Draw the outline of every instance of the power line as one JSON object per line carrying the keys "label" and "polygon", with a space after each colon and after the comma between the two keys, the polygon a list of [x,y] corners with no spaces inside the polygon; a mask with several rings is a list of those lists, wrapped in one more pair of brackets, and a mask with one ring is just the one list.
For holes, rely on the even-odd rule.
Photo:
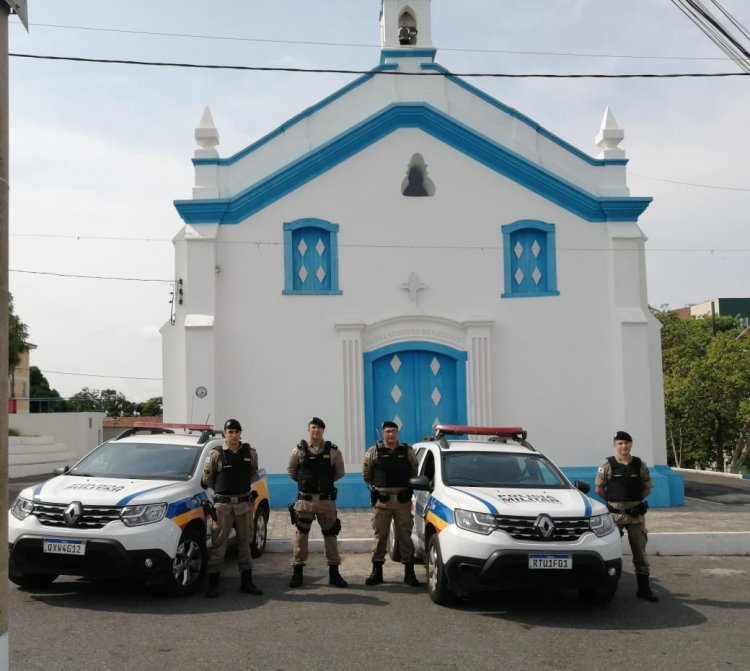
{"label": "power line", "polygon": [[[29,26],[75,30],[161,37],[170,37],[194,39],[273,44],[289,45],[379,49],[381,45],[373,43],[360,43],[274,39],[188,33],[179,33],[108,28],[74,25],[38,23],[34,23]],[[545,51],[533,51],[471,48],[459,47],[440,47],[440,51],[466,53],[544,56],[595,58],[635,59],[656,60],[726,61],[732,59],[720,57],[672,56],[614,54],[580,53]]]}
{"label": "power line", "polygon": [[721,186],[719,185],[710,185],[694,183],[649,176],[638,173],[637,172],[629,171],[628,175],[656,181],[665,182],[680,185],[700,188],[711,189],[726,190],[742,192],[750,192],[750,188]]}
{"label": "power line", "polygon": [[86,377],[121,379],[149,381],[162,381],[162,378],[129,376],[113,375],[104,375],[88,373],[69,372],[61,371],[56,371],[44,369],[39,369],[45,376],[48,374],[64,375]]}
{"label": "power line", "polygon": [[[326,68],[310,68],[265,66],[224,65],[132,60],[128,59],[109,59],[13,53],[8,53],[10,57],[44,60],[104,64],[109,64],[196,69],[225,70],[263,72],[276,72],[365,75],[373,74],[372,70]],[[700,73],[632,73],[610,74],[592,73],[572,74],[534,73],[465,73],[443,72],[415,72],[395,70],[383,70],[375,73],[392,76],[417,76],[421,77],[446,76],[462,78],[539,78],[562,79],[622,79],[645,78],[705,78],[747,76],[750,72]]]}
{"label": "power line", "polygon": [[167,283],[173,284],[174,280],[160,279],[154,279],[127,277],[103,276],[77,274],[71,274],[42,271],[35,271],[11,268],[8,272],[13,272],[25,274],[42,275],[71,278],[106,280],[129,281]]}

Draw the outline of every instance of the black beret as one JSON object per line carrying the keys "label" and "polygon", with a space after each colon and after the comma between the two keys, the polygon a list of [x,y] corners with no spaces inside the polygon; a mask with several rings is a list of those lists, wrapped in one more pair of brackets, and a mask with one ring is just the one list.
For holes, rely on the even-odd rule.
{"label": "black beret", "polygon": [[617,431],[614,437],[614,441],[621,441],[634,442],[630,434],[624,431]]}
{"label": "black beret", "polygon": [[239,421],[235,419],[228,419],[224,425],[224,431],[231,429],[233,430],[242,431],[241,425]]}
{"label": "black beret", "polygon": [[382,423],[381,430],[383,430],[388,428],[392,428],[399,429],[398,425],[394,422],[389,420],[387,420]]}
{"label": "black beret", "polygon": [[311,417],[313,418],[309,421],[308,426],[310,425],[314,425],[324,429],[325,427],[325,422],[321,419],[317,417]]}

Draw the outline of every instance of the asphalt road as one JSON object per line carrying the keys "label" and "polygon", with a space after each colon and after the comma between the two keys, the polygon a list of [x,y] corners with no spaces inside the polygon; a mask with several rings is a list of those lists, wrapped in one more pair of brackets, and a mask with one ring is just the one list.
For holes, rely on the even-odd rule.
{"label": "asphalt road", "polygon": [[386,563],[386,584],[376,587],[363,586],[369,567],[367,554],[347,555],[341,573],[352,583],[348,589],[330,588],[320,554],[306,568],[306,586],[297,590],[288,589],[288,556],[268,554],[255,562],[256,583],[266,591],[262,598],[239,594],[236,566],[228,568],[220,598],[211,601],[199,594],[183,599],[166,599],[142,587],[61,579],[45,590],[23,591],[10,584],[10,660],[13,671],[121,671],[178,668],[182,670],[246,669],[282,671],[421,669],[433,671],[517,669],[566,670],[606,667],[614,671],[649,669],[692,671],[748,667],[746,625],[750,604],[750,557],[653,557],[653,584],[662,601],[655,605],[635,598],[635,576],[625,572],[614,600],[606,608],[584,606],[573,592],[515,593],[492,596],[446,608],[433,605],[425,591],[402,585],[400,567]]}

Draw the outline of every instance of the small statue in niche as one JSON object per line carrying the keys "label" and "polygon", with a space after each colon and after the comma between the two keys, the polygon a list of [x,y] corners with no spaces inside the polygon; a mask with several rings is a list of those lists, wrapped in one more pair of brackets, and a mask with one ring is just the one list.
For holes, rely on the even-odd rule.
{"label": "small statue in niche", "polygon": [[412,155],[407,171],[407,175],[403,181],[401,187],[402,195],[409,197],[422,197],[434,195],[435,189],[433,182],[427,175],[426,165],[421,154],[416,154]]}

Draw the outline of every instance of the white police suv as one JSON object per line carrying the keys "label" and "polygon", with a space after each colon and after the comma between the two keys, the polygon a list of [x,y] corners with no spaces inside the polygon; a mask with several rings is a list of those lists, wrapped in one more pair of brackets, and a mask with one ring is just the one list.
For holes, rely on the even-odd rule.
{"label": "white police suv", "polygon": [[[202,467],[209,450],[223,442],[220,432],[207,425],[159,424],[137,424],[117,438],[98,446],[69,469],[65,468],[55,477],[22,490],[9,510],[9,578],[22,587],[41,587],[64,575],[103,579],[129,578],[165,586],[168,593],[175,595],[190,593],[198,587],[206,572],[207,547],[210,543],[210,503],[212,492],[201,488]],[[255,536],[251,549],[254,556],[259,556],[265,548],[270,501],[263,470],[252,488],[258,494],[255,500]]]}
{"label": "white police suv", "polygon": [[590,486],[582,481],[572,484],[550,460],[526,441],[526,431],[517,427],[437,426],[435,436],[414,445],[419,464],[418,476],[411,479],[415,522],[413,538],[417,555],[425,560],[428,574],[428,592],[434,603],[447,604],[459,596],[469,596],[475,592],[517,587],[521,585],[577,588],[583,600],[598,604],[608,603],[616,592],[622,565],[620,536],[612,517],[603,504],[586,496]]}

